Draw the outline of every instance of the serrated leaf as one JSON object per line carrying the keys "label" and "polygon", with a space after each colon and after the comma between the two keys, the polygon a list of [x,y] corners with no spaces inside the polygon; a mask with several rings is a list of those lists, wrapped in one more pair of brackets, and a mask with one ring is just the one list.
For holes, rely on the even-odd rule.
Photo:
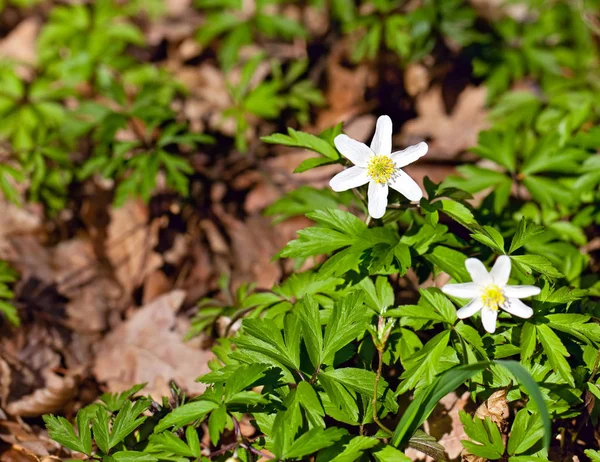
{"label": "serrated leaf", "polygon": [[118,451],[111,455],[112,459],[118,462],[157,462],[158,460],[156,457],[150,454],[141,452],[133,451]]}
{"label": "serrated leaf", "polygon": [[536,324],[537,336],[552,367],[571,387],[575,386],[574,380],[569,363],[566,358],[569,354],[566,348],[560,339],[551,328],[544,324]]}
{"label": "serrated leaf", "polygon": [[384,448],[378,451],[373,453],[373,455],[378,462],[409,462],[412,460],[400,451],[392,446],[385,446]]}
{"label": "serrated leaf", "polygon": [[57,417],[53,415],[44,415],[43,419],[50,437],[62,445],[77,452],[86,453],[87,448],[82,443],[77,435],[76,435],[72,425],[63,417]]}
{"label": "serrated leaf", "polygon": [[523,218],[519,223],[517,231],[513,237],[511,243],[509,250],[509,254],[511,254],[515,251],[527,244],[533,238],[544,232],[544,228],[534,223],[530,222]]}
{"label": "serrated leaf", "polygon": [[292,443],[288,451],[284,454],[284,458],[296,459],[304,457],[314,453],[322,449],[331,445],[347,434],[346,430],[339,428],[331,427],[327,429],[323,429],[319,427],[315,427],[302,435]]}
{"label": "serrated leaf", "polygon": [[199,458],[201,457],[201,448],[197,430],[191,425],[186,428],[186,440],[191,452],[194,457]]}
{"label": "serrated leaf", "polygon": [[143,423],[148,418],[145,416],[137,417],[148,408],[149,404],[146,400],[139,400],[132,404],[130,401],[126,402],[120,410],[113,422],[112,428],[109,440],[109,448],[113,448],[119,443],[128,435]]}
{"label": "serrated leaf", "polygon": [[96,415],[92,425],[93,430],[94,438],[99,448],[106,454],[109,452],[110,448],[109,423],[109,419],[106,410],[102,408],[97,408]]}
{"label": "serrated leaf", "polygon": [[510,455],[516,455],[521,454],[533,447],[544,435],[544,430],[542,422],[536,414],[531,414],[525,409],[521,409],[516,415],[511,430],[510,436],[508,441],[507,450]]}
{"label": "serrated leaf", "polygon": [[225,406],[221,406],[211,412],[208,422],[209,433],[212,444],[216,447],[222,433],[226,425],[227,421],[227,410]]}
{"label": "serrated leaf", "polygon": [[335,148],[325,140],[316,136],[289,128],[288,129],[288,135],[278,134],[263,137],[260,139],[264,142],[272,144],[279,144],[292,147],[305,148],[316,152],[332,160],[336,160],[340,158],[340,156]]}
{"label": "serrated leaf", "polygon": [[377,438],[362,436],[356,436],[350,439],[339,441],[335,445],[320,451],[317,458],[317,462],[354,462],[359,459],[365,450],[370,449],[379,444],[379,440]]}
{"label": "serrated leaf", "polygon": [[554,267],[548,258],[538,255],[519,255],[517,256],[511,256],[511,260],[522,268],[527,274],[531,274],[532,270],[533,270],[551,278],[560,278],[564,275]]}
{"label": "serrated leaf", "polygon": [[323,336],[321,328],[321,324],[318,305],[314,298],[307,295],[300,304],[298,312],[302,327],[302,333],[307,351],[312,364],[316,369],[322,364],[323,351]]}
{"label": "serrated leaf", "polygon": [[177,408],[160,420],[154,430],[154,433],[158,433],[172,426],[181,427],[197,420],[201,420],[210,412],[219,407],[217,403],[211,401],[201,400],[185,404]]}

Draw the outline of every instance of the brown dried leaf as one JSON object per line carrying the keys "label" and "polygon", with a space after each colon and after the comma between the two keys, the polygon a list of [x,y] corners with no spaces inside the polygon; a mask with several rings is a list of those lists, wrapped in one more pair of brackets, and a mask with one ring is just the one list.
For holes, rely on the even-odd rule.
{"label": "brown dried leaf", "polygon": [[326,70],[328,85],[326,92],[328,108],[319,112],[316,125],[318,132],[343,120],[347,120],[363,112],[365,108],[365,93],[371,74],[368,64],[362,64],[353,69],[348,68],[341,63],[345,58],[346,49],[348,45],[343,42],[336,44],[327,59]]}
{"label": "brown dried leaf", "polygon": [[25,396],[18,400],[10,403],[6,407],[7,413],[15,416],[30,417],[34,417],[62,410],[65,404],[73,398],[77,392],[77,381],[75,377],[69,376],[62,377],[50,371],[46,371],[45,374],[46,383],[44,388],[37,389],[32,394]]}
{"label": "brown dried leaf", "polygon": [[100,333],[108,327],[108,318],[111,311],[120,306],[120,302],[123,296],[123,292],[118,283],[106,272],[102,270],[90,239],[76,238],[71,240],[61,242],[53,250],[52,257],[55,268],[55,278],[59,292],[69,298],[67,305],[68,324],[73,330],[83,333]]}
{"label": "brown dried leaf", "polygon": [[98,381],[106,383],[109,390],[120,391],[129,388],[135,384],[148,382],[146,390],[156,399],[169,394],[169,381],[174,380],[177,384],[193,394],[201,393],[206,387],[194,381],[198,376],[209,371],[207,363],[211,356],[210,352],[197,350],[182,341],[183,334],[187,329],[187,325],[179,325],[175,315],[185,297],[185,292],[176,290],[158,298],[151,303],[138,310],[127,320],[105,337],[99,346],[97,357],[93,370]]}
{"label": "brown dried leaf", "polygon": [[437,86],[417,97],[416,106],[419,117],[404,123],[400,140],[402,145],[411,145],[428,138],[429,149],[428,158],[449,159],[475,145],[480,131],[488,127],[487,112],[485,108],[486,90],[484,86],[478,87],[468,86],[459,96],[455,106],[450,115],[446,113],[441,86]]}
{"label": "brown dried leaf", "polygon": [[429,71],[427,69],[424,65],[417,63],[410,63],[406,68],[404,72],[404,85],[408,94],[413,97],[427,89],[429,85],[430,81]]}
{"label": "brown dried leaf", "polygon": [[19,446],[15,445],[0,455],[0,462],[40,462],[40,460],[35,454],[28,450]]}
{"label": "brown dried leaf", "polygon": [[11,378],[12,377],[11,370],[8,364],[4,359],[0,358],[0,408],[5,408],[7,400],[10,392]]}
{"label": "brown dried leaf", "polygon": [[452,460],[459,456],[463,448],[460,440],[468,439],[460,421],[459,412],[464,409],[469,402],[470,393],[466,392],[460,396],[453,392],[441,399],[439,404],[427,421],[427,431],[443,446],[449,457]]}
{"label": "brown dried leaf", "polygon": [[40,28],[40,20],[36,17],[29,17],[18,24],[4,39],[0,41],[0,58],[8,58],[26,64],[34,64],[37,56],[35,42],[37,36]]}
{"label": "brown dried leaf", "polygon": [[108,240],[106,244],[106,254],[115,270],[115,275],[127,294],[131,294],[135,289],[142,284],[147,275],[162,265],[162,257],[153,250],[158,241],[159,222],[148,223],[149,219],[148,209],[141,201],[131,200],[124,205],[111,211],[111,220],[108,230]]}
{"label": "brown dried leaf", "polygon": [[485,402],[480,405],[476,411],[475,416],[481,419],[488,417],[502,430],[509,416],[509,409],[507,399],[507,389],[502,389],[493,393]]}

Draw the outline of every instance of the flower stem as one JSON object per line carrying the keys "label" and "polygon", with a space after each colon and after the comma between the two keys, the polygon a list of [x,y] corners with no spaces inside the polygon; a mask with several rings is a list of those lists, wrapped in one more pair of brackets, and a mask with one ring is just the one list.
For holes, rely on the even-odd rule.
{"label": "flower stem", "polygon": [[390,435],[394,432],[387,428],[379,419],[377,415],[377,397],[378,385],[382,372],[383,358],[382,360],[383,353],[383,349],[378,347],[378,366],[375,381],[372,403],[373,415],[373,419],[376,424],[384,431]]}

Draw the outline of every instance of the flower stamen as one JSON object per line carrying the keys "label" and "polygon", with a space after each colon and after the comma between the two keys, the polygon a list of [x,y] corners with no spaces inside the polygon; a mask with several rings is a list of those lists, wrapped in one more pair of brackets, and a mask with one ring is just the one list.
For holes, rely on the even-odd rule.
{"label": "flower stamen", "polygon": [[389,156],[383,155],[374,155],[369,161],[367,167],[367,175],[374,181],[379,184],[387,184],[396,170],[395,164]]}
{"label": "flower stamen", "polygon": [[495,311],[505,304],[506,300],[503,292],[501,288],[493,284],[489,285],[483,289],[481,297],[483,303],[487,308]]}

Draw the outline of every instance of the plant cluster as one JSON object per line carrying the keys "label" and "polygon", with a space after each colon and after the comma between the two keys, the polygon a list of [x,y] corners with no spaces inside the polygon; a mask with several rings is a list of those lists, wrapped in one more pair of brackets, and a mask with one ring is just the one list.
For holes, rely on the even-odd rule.
{"label": "plant cluster", "polygon": [[[173,397],[159,402],[139,395],[141,385],[118,395],[107,395],[77,413],[76,429],[63,417],[45,416],[50,436],[65,447],[98,460],[233,460],[402,461],[409,446],[445,461],[442,445],[419,429],[443,396],[460,387],[480,402],[502,389],[509,411],[503,424],[462,413],[460,419],[470,440],[462,442],[467,453],[491,460],[528,462],[552,460],[569,442],[584,438],[592,446],[580,449],[592,460],[600,460],[589,435],[600,414],[600,349],[598,251],[592,246],[600,221],[598,54],[592,17],[599,10],[597,2],[526,1],[524,14],[489,20],[467,1],[424,0],[415,7],[400,2],[331,0],[310,2],[333,17],[335,32],[351,40],[355,63],[393,57],[401,67],[433,53],[470,59],[474,79],[487,87],[491,122],[471,151],[479,161],[458,167],[459,174],[436,184],[425,177],[423,191],[402,169],[427,153],[426,144],[393,151],[391,121],[382,117],[370,147],[345,136],[341,124],[316,135],[293,128],[261,138],[262,142],[308,149],[317,154],[297,167],[298,173],[333,163],[348,167],[331,180],[332,191],[303,187],[284,196],[266,211],[278,220],[304,214],[314,222],[277,254],[308,266],[269,291],[257,291],[249,284],[232,293],[226,280],[221,285],[229,301],[202,300],[190,334],[213,333],[217,318],[228,318],[229,326],[216,342],[210,373],[198,378],[208,389],[190,400],[174,388]],[[158,172],[164,172],[167,186],[185,197],[195,172],[186,154],[200,143],[215,142],[210,133],[192,133],[170,106],[186,90],[164,71],[138,61],[126,51],[144,46],[144,38],[133,20],[141,5],[106,1],[55,7],[39,38],[39,61],[25,81],[10,63],[0,73],[0,135],[8,142],[7,161],[0,164],[0,188],[8,199],[19,200],[15,182],[28,181],[28,199],[43,202],[51,212],[65,207],[71,183],[99,175],[115,180],[115,201],[122,204],[128,196],[152,197]],[[312,38],[301,22],[275,14],[288,2],[259,0],[254,11],[245,11],[241,1],[197,0],[198,9],[209,12],[196,37],[203,46],[214,47],[223,70],[239,66],[241,78],[229,85],[233,105],[222,114],[236,121],[234,144],[240,151],[248,148],[249,119],[308,121],[323,98],[306,73],[311,61],[286,63],[269,59],[269,72],[257,83],[251,81],[265,55],[242,59],[243,46],[278,39]],[[16,324],[15,312],[6,302],[14,275],[0,266],[0,310]],[[250,437],[241,428],[248,423],[255,429]],[[120,136],[126,129],[135,135],[131,139]]]}

